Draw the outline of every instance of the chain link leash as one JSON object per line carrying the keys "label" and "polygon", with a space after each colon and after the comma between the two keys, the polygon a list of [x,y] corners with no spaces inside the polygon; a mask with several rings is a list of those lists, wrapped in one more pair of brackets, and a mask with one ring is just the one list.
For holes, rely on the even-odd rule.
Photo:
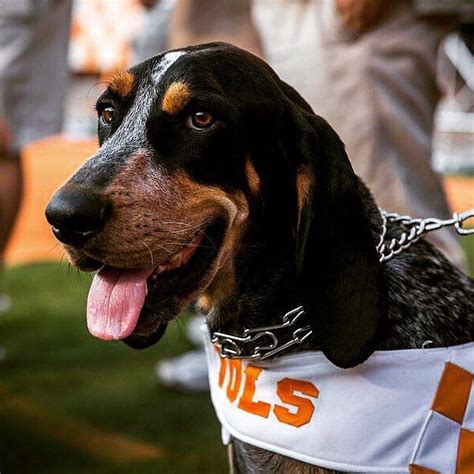
{"label": "chain link leash", "polygon": [[[297,323],[304,314],[303,306],[298,306],[284,315],[280,324],[254,328],[244,330],[241,336],[234,335],[216,331],[211,334],[211,342],[220,346],[220,354],[222,358],[237,359],[264,360],[303,342],[312,335],[312,331],[309,325],[298,327]],[[380,262],[385,262],[402,252],[418,240],[421,236],[445,227],[454,226],[459,235],[467,235],[474,234],[474,228],[467,229],[462,225],[469,219],[474,217],[474,209],[458,214],[454,213],[451,219],[443,220],[432,218],[421,219],[395,213],[390,213],[380,208],[382,220],[382,228],[379,241],[376,247]],[[403,230],[399,237],[385,242],[389,223],[393,222],[403,226]],[[290,328],[290,333],[283,331]],[[252,344],[258,341],[257,345]]]}
{"label": "chain link leash", "polygon": [[[474,228],[468,229],[463,227],[464,222],[469,219],[474,217],[474,209],[469,210],[460,214],[454,213],[452,219],[443,220],[432,218],[421,219],[395,213],[390,213],[380,208],[380,211],[383,223],[379,242],[376,248],[379,254],[379,262],[385,262],[405,250],[418,240],[421,236],[445,227],[454,226],[457,233],[462,236],[472,234],[474,234]],[[407,229],[402,232],[398,238],[392,238],[387,244],[385,241],[387,230],[387,222],[394,222]]]}

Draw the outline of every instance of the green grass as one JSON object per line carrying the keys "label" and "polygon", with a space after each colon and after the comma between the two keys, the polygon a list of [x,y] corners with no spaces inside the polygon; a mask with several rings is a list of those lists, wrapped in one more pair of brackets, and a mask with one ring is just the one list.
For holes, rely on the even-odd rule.
{"label": "green grass", "polygon": [[[178,393],[161,388],[154,378],[153,367],[158,359],[181,353],[190,347],[183,333],[184,323],[173,323],[161,343],[147,350],[136,351],[119,342],[104,343],[88,335],[85,323],[85,304],[90,278],[56,264],[42,264],[6,270],[7,291],[13,298],[13,308],[0,322],[0,346],[5,346],[8,354],[6,361],[0,365],[0,472],[5,473],[201,473],[218,473],[227,471],[225,451],[220,442],[220,431],[207,394],[193,395]],[[165,453],[162,460],[125,462],[107,462],[96,459],[44,434],[44,428],[15,410],[8,409],[10,401],[16,397],[26,397],[43,408],[47,416],[79,418],[97,428],[122,434],[161,447]]]}
{"label": "green grass", "polygon": [[[9,269],[5,275],[7,290],[13,299],[12,311],[0,320],[0,345],[7,348],[8,358],[0,367],[0,470],[1,474],[24,473],[221,473],[227,471],[225,451],[220,442],[220,432],[208,396],[178,393],[161,388],[153,376],[153,366],[158,359],[181,353],[190,347],[183,333],[184,322],[171,324],[165,337],[158,345],[144,351],[135,351],[120,343],[105,343],[92,338],[87,332],[84,317],[86,296],[91,277],[77,274],[62,264],[43,264]],[[26,399],[55,419],[79,419],[96,428],[128,436],[140,441],[157,445],[165,451],[161,460],[136,460],[132,462],[106,462],[75,448],[69,443],[45,432],[42,422],[23,415],[21,406],[12,410],[11,405],[17,398]],[[464,238],[464,243],[474,274],[474,238]]]}

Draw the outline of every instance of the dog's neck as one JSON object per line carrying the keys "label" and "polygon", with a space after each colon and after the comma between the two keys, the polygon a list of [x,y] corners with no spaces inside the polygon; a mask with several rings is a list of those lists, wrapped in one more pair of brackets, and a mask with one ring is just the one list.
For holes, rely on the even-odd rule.
{"label": "dog's neck", "polygon": [[[388,288],[387,301],[388,312],[384,332],[381,336],[379,349],[419,348],[427,341],[433,341],[432,346],[454,345],[474,340],[474,288],[473,281],[448,262],[446,258],[430,244],[422,239],[400,255],[382,264]],[[208,322],[212,332],[218,330],[240,336],[246,328],[253,328],[281,322],[284,314],[302,303],[296,282],[295,241],[288,238],[275,246],[275,234],[255,241],[255,233],[250,232],[244,238],[241,249],[246,259],[236,258],[236,273],[240,277],[231,296],[218,304]],[[378,242],[382,223],[379,211],[369,192],[361,185],[366,211],[370,221],[374,244]],[[320,349],[316,334],[296,349],[301,350],[315,350]],[[400,229],[392,226],[388,231],[388,238],[399,235]],[[245,261],[245,265],[239,266],[239,261]],[[266,235],[260,229],[260,235]]]}
{"label": "dog's neck", "polygon": [[294,243],[276,254],[274,248],[261,243],[250,247],[244,245],[246,257],[244,266],[240,269],[238,254],[236,261],[236,273],[240,277],[235,283],[235,289],[231,296],[213,308],[213,315],[209,322],[210,330],[224,330],[233,334],[241,334],[245,328],[252,328],[275,323],[281,320],[282,315],[299,304],[296,286],[296,269],[294,261]]}
{"label": "dog's neck", "polygon": [[[281,235],[269,229],[268,223],[264,223],[260,228],[249,228],[243,238],[235,260],[236,264],[234,274],[239,276],[239,280],[235,281],[235,289],[229,297],[217,303],[213,308],[208,324],[211,331],[219,331],[240,336],[247,329],[282,323],[283,314],[302,304],[297,284],[296,247],[295,232],[290,235]],[[361,192],[364,196],[364,202],[371,225],[374,247],[378,241],[382,224],[380,213],[368,189],[361,183]],[[298,347],[299,350],[319,350],[317,335],[308,338],[305,344]],[[240,266],[238,262],[246,262]],[[246,257],[240,258],[239,253]]]}
{"label": "dog's neck", "polygon": [[[234,274],[239,276],[231,295],[214,306],[212,316],[208,322],[211,330],[220,330],[233,334],[241,334],[245,328],[252,328],[281,322],[284,314],[302,304],[297,285],[296,252],[296,237],[298,229],[282,235],[281,222],[269,222],[262,217],[254,220],[254,227],[251,223],[240,241],[240,249],[235,258],[235,269]],[[380,213],[370,193],[362,182],[360,182],[360,191],[363,196],[364,205],[372,227],[374,246],[377,244],[382,223]],[[316,348],[314,339],[312,349]],[[285,220],[283,215],[280,219]],[[289,216],[286,220],[291,221]]]}

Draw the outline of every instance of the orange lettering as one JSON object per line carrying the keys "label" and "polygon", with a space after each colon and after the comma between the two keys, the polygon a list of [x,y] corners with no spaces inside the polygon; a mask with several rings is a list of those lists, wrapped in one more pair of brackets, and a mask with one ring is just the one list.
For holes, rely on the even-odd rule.
{"label": "orange lettering", "polygon": [[220,351],[215,346],[214,348],[215,350],[219,356],[220,364],[219,374],[218,379],[218,383],[219,387],[222,387],[224,382],[226,373],[227,371],[228,359],[222,358],[220,355]]}
{"label": "orange lettering", "polygon": [[227,397],[232,404],[235,401],[238,395],[240,389],[242,376],[242,367],[241,360],[229,360],[228,365],[230,369],[230,375],[229,380],[227,386]]}
{"label": "orange lettering", "polygon": [[265,418],[268,418],[271,406],[270,404],[260,401],[253,401],[256,389],[255,384],[259,376],[263,369],[250,365],[248,365],[245,370],[245,381],[243,393],[239,401],[238,408],[248,412]]}
{"label": "orange lettering", "polygon": [[294,394],[295,390],[307,396],[317,398],[319,394],[319,390],[310,382],[306,381],[302,381],[286,378],[277,382],[277,394],[281,401],[297,408],[295,413],[290,412],[287,408],[277,405],[274,408],[274,412],[279,421],[297,427],[307,424],[311,420],[314,410],[314,404],[307,398],[301,397]]}

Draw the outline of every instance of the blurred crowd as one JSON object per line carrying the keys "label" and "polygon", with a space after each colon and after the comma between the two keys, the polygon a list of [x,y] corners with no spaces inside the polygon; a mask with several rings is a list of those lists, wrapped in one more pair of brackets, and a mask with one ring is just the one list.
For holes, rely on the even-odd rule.
{"label": "blurred crowd", "polygon": [[[437,75],[440,46],[450,37],[454,77],[450,93],[458,99],[460,112],[473,115],[473,95],[474,3],[470,0],[284,0],[140,0],[144,13],[144,21],[134,40],[130,66],[168,49],[214,41],[230,42],[263,58],[311,104],[316,113],[325,117],[341,135],[356,171],[367,183],[381,206],[389,210],[416,216],[447,218],[451,214],[440,179],[432,167],[432,147],[435,110],[444,92]],[[29,143],[62,130],[65,97],[70,79],[67,58],[73,0],[0,0],[0,264],[20,204],[22,193],[21,151]],[[165,384],[196,390],[206,389],[204,354],[200,351],[157,365],[157,374]],[[432,237],[434,243],[458,266],[465,266],[463,253],[454,233],[444,229]],[[190,337],[197,342],[199,318],[190,325]],[[0,287],[0,313],[8,308],[8,300]]]}

